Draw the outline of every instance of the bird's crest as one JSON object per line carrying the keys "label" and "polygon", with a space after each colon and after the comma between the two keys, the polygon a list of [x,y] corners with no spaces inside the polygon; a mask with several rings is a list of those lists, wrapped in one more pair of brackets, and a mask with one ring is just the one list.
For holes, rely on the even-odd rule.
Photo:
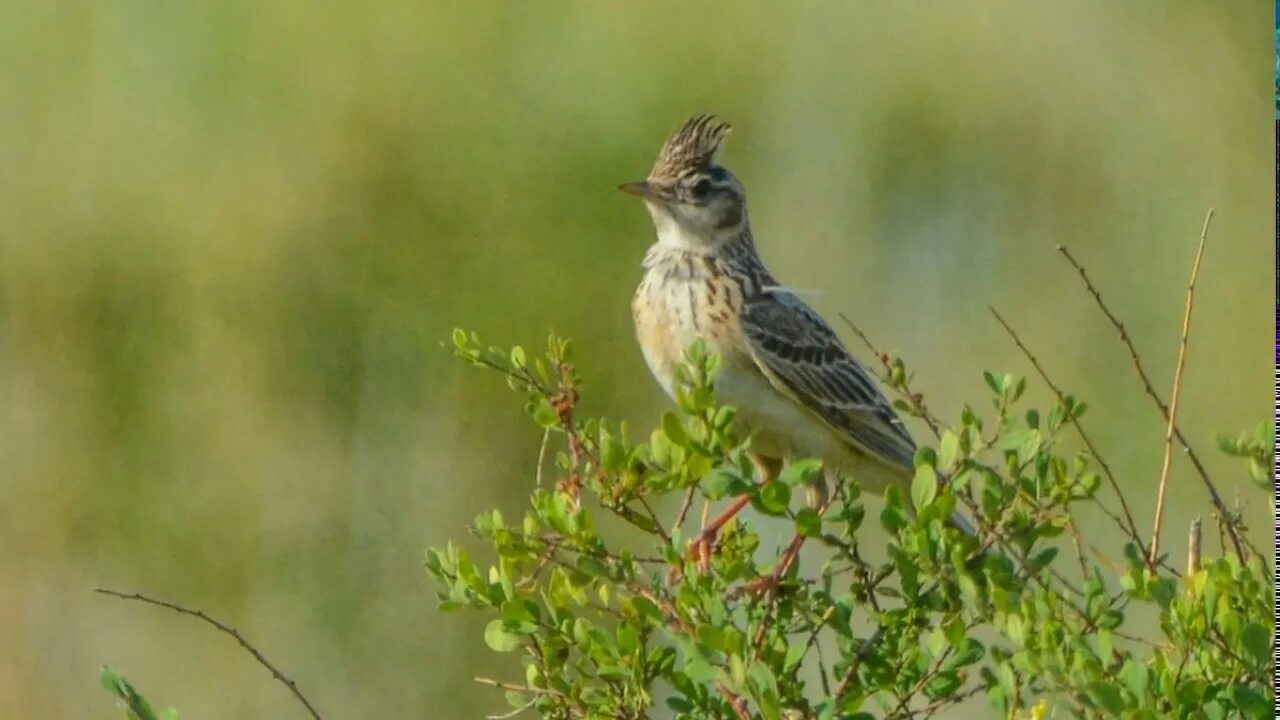
{"label": "bird's crest", "polygon": [[728,123],[717,120],[714,116],[707,114],[700,114],[694,116],[680,127],[665,143],[650,176],[654,178],[674,178],[691,169],[704,169],[709,167],[724,139],[732,128]]}

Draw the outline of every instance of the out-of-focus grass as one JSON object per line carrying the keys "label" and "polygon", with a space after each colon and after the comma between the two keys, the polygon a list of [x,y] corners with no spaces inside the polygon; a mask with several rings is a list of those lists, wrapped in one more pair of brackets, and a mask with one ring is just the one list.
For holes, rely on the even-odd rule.
{"label": "out-of-focus grass", "polygon": [[[825,291],[813,301],[825,313],[847,312],[880,344],[905,354],[936,409],[949,414],[981,394],[980,369],[1030,370],[985,314],[988,302],[1000,306],[1062,383],[1091,401],[1097,434],[1148,527],[1162,431],[1111,332],[1052,247],[1070,244],[1121,313],[1162,387],[1171,377],[1186,276],[1204,210],[1218,208],[1201,283],[1181,420],[1209,456],[1211,432],[1249,427],[1266,413],[1272,201],[1268,3],[958,3],[699,6],[665,1],[628,6],[388,2],[375,5],[286,2],[180,3],[12,3],[0,8],[0,581],[0,715],[98,718],[112,713],[95,680],[100,662],[116,664],[185,718],[287,717],[291,699],[231,644],[182,619],[89,595],[95,583],[142,590],[201,607],[236,624],[293,674],[332,717],[474,717],[502,702],[468,681],[496,669],[471,620],[437,615],[420,566],[420,548],[456,536],[475,513],[496,504],[518,514],[539,440],[498,382],[463,372],[438,344],[458,324],[500,341],[536,343],[550,326],[578,340],[593,411],[644,423],[663,402],[632,345],[628,301],[650,229],[642,211],[612,188],[645,172],[664,135],[693,111],[717,111],[737,126],[725,158],[747,183],[761,251],[788,284]],[[1176,465],[1167,528],[1180,528],[1205,506],[1197,479]],[[1228,495],[1247,483],[1214,456],[1209,463]],[[1117,536],[1102,522],[1090,529],[1104,547]],[[1265,512],[1249,516],[1262,538]]]}

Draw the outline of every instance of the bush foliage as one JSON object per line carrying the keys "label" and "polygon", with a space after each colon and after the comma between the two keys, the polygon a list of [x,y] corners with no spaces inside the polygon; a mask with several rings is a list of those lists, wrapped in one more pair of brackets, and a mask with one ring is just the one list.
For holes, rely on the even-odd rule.
{"label": "bush foliage", "polygon": [[[554,446],[554,486],[534,487],[525,517],[510,521],[496,511],[481,514],[469,528],[493,553],[483,567],[458,543],[427,551],[426,567],[439,584],[439,606],[448,612],[469,608],[490,615],[483,639],[494,652],[515,654],[511,680],[478,679],[503,691],[512,710],[559,718],[924,718],[959,704],[1003,717],[1162,718],[1269,718],[1274,701],[1274,577],[1269,562],[1246,542],[1239,513],[1215,513],[1221,543],[1201,543],[1196,523],[1185,563],[1164,555],[1153,562],[1134,525],[1110,509],[1120,484],[1103,480],[1112,472],[1087,452],[1065,452],[1061,442],[1088,408],[1066,393],[1051,408],[1023,408],[1025,378],[987,373],[984,408],[965,407],[956,423],[938,424],[910,388],[902,361],[881,355],[884,382],[896,394],[899,410],[928,420],[937,442],[918,451],[910,504],[896,488],[867,504],[855,476],[840,484],[823,509],[796,508],[791,496],[821,468],[815,460],[794,461],[773,484],[756,485],[748,455],[751,440],[736,431],[733,408],[714,403],[717,358],[695,346],[680,378],[677,412],[665,412],[647,439],[637,440],[626,426],[578,415],[579,386],[570,342],[551,336],[546,354],[483,347],[476,335],[456,331],[453,343],[465,361],[500,373],[527,399],[526,411]],[[793,565],[778,583],[766,582],[781,554],[761,538],[766,516],[781,519],[823,552],[820,567]],[[702,536],[695,506],[743,497],[755,508],[720,530],[709,557],[690,550]],[[1120,554],[1094,547],[1079,533],[1073,516],[1085,505],[1100,506],[1130,538]],[[1255,434],[1220,439],[1222,449],[1244,458],[1257,478],[1269,473],[1275,429],[1265,424]],[[971,538],[945,522],[957,506],[973,518],[980,532]],[[1158,632],[1136,620],[1158,616]]]}

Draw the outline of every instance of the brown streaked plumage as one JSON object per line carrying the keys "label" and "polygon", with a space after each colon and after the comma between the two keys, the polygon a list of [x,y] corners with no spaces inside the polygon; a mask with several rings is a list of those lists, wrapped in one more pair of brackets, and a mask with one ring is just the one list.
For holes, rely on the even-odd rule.
{"label": "brown streaked plumage", "polygon": [[[666,141],[651,172],[644,181],[625,184],[620,189],[644,198],[658,237],[644,258],[645,274],[632,304],[639,343],[650,369],[668,394],[674,396],[674,370],[689,345],[700,338],[722,356],[722,369],[715,388],[719,401],[736,406],[740,422],[753,436],[753,450],[763,474],[783,460],[806,457],[821,457],[828,475],[853,476],[866,488],[881,491],[892,483],[908,489],[913,470],[914,442],[872,378],[855,360],[821,316],[791,292],[779,286],[756,253],[746,205],[745,190],[735,176],[715,161],[730,126],[708,115],[695,115]],[[955,524],[971,532],[968,522],[958,515]]]}
{"label": "brown streaked plumage", "polygon": [[693,117],[671,136],[661,149],[657,160],[650,174],[650,179],[673,179],[685,172],[708,169],[714,157],[724,139],[731,130],[731,126],[727,123],[717,121],[712,115],[701,114]]}

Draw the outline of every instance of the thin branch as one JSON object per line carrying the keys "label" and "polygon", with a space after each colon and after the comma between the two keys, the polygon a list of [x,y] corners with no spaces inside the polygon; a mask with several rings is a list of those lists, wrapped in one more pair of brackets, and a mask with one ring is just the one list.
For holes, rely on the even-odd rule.
{"label": "thin branch", "polygon": [[545,462],[545,457],[548,445],[551,428],[547,427],[544,431],[538,454],[536,474],[535,478],[536,486],[541,488],[543,483],[542,481]]}
{"label": "thin branch", "polygon": [[661,521],[652,507],[644,497],[642,496],[636,498],[637,501],[647,514],[655,532],[665,545],[671,545],[672,541],[671,537],[663,527]]}
{"label": "thin branch", "polygon": [[1158,553],[1169,470],[1171,466],[1173,435],[1178,408],[1181,389],[1182,373],[1185,366],[1189,332],[1194,302],[1194,292],[1206,244],[1208,230],[1215,211],[1211,207],[1206,215],[1193,265],[1187,290],[1181,336],[1170,401],[1161,472],[1158,487],[1154,525],[1148,565],[1154,566]]}
{"label": "thin branch", "polygon": [[195,617],[213,626],[223,633],[232,637],[280,682],[285,685],[303,706],[314,720],[321,720],[321,717],[314,707],[298,687],[296,683],[277,668],[254,646],[243,637],[237,630],[199,610],[189,608],[170,602],[153,598],[137,593],[129,593],[103,588],[93,588],[94,592],[126,600],[133,600],[169,609],[179,613]]}
{"label": "thin branch", "polygon": [[[1105,303],[1083,267],[1065,246],[1060,245],[1056,248],[1067,260],[1079,274],[1096,303],[1112,325],[1119,332],[1121,340],[1128,350],[1133,364],[1146,391],[1158,408],[1166,422],[1170,419],[1169,410],[1150,381],[1134,345],[1123,323],[1116,317]],[[1173,431],[1204,483],[1215,507],[1224,517],[1230,518],[1230,513],[1209,476],[1206,469],[1178,426],[1174,423]],[[1241,543],[1249,544],[1247,539],[1241,538],[1233,524],[1228,521],[1227,527],[1233,547],[1239,560],[1245,563],[1245,555]]]}
{"label": "thin branch", "polygon": [[1191,522],[1189,531],[1186,576],[1190,581],[1199,572],[1201,565],[1201,553],[1202,523],[1201,518],[1198,516]]}
{"label": "thin branch", "polygon": [[[1119,499],[1125,520],[1124,524],[1109,510],[1102,508],[1115,522],[1128,532],[1129,536],[1142,548],[1141,537],[1126,500],[1117,480],[1109,465],[1097,449],[1074,413],[1070,413],[1069,419],[1092,456],[1097,460],[1105,476]],[[988,309],[1013,340],[1018,348],[1030,362],[1041,378],[1056,396],[1060,404],[1065,407],[1066,396],[1062,389],[1053,381],[1034,355],[1007,321],[992,305]]]}
{"label": "thin branch", "polygon": [[678,511],[676,519],[672,526],[670,533],[673,536],[681,529],[686,519],[697,491],[697,485],[693,485],[688,488],[682,501],[682,503]]}
{"label": "thin branch", "polygon": [[527,702],[505,713],[486,715],[486,720],[508,720],[524,712],[533,708],[537,703],[540,698],[535,696]]}

